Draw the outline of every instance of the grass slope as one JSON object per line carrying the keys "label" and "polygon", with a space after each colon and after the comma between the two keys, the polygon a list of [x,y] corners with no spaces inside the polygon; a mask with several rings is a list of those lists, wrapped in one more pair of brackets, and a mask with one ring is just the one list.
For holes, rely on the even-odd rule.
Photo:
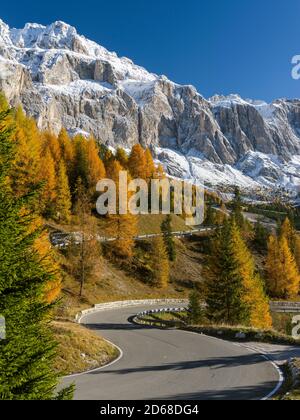
{"label": "grass slope", "polygon": [[79,373],[106,365],[118,357],[119,353],[117,349],[103,339],[81,325],[69,322],[53,322],[51,325],[55,339],[58,344],[57,358],[56,358],[54,366],[55,370],[64,375]]}

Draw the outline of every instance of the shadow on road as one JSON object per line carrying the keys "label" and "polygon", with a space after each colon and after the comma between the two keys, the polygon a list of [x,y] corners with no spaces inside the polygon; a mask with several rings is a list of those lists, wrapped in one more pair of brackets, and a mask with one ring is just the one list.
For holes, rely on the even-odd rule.
{"label": "shadow on road", "polygon": [[137,330],[146,330],[153,329],[153,327],[144,326],[140,326],[135,324],[129,324],[119,323],[121,324],[115,323],[99,323],[95,324],[85,324],[85,327],[95,331],[101,331],[114,330],[112,331],[120,330],[124,331]]}
{"label": "shadow on road", "polygon": [[[155,365],[143,366],[134,368],[105,370],[105,373],[119,375],[125,375],[140,372],[153,372],[157,371],[180,370],[191,370],[201,368],[208,368],[212,370],[228,368],[231,369],[235,367],[254,365],[266,363],[266,360],[262,358],[259,354],[251,354],[247,355],[243,355],[228,357],[206,358],[201,359],[203,360],[189,361],[184,361],[173,363],[163,363],[160,365]],[[89,373],[92,375],[96,375],[102,373],[97,371]]]}
{"label": "shadow on road", "polygon": [[265,398],[275,389],[277,385],[277,381],[270,381],[256,385],[258,386],[237,387],[229,389],[219,390],[211,390],[188,393],[178,394],[171,395],[162,397],[163,400],[178,400],[176,401],[185,400],[201,400],[203,401],[220,400],[236,401],[243,400],[257,400]]}

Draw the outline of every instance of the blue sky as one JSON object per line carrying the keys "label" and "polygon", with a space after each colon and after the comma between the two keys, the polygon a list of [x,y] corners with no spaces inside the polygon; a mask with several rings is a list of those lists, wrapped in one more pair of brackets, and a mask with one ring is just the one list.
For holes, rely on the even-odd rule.
{"label": "blue sky", "polygon": [[294,0],[129,0],[86,0],[76,3],[70,1],[52,0],[45,3],[33,0],[29,2],[16,0],[12,2],[3,2],[1,6],[0,17],[12,27],[23,27],[26,21],[48,24],[55,20],[62,20],[77,27],[79,32],[123,56],[127,56],[137,63],[158,74],[164,74],[178,83],[193,84],[206,97],[219,93],[239,93],[242,97],[270,100],[279,97],[300,97],[300,81],[293,80],[291,76],[291,60],[294,55],[300,55],[300,0]]}

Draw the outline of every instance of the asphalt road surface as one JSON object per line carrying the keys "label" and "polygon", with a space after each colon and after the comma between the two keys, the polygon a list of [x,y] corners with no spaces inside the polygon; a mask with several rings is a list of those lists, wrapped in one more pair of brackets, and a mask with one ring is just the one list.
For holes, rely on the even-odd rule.
{"label": "asphalt road surface", "polygon": [[63,385],[75,383],[76,387],[75,399],[80,400],[186,400],[249,400],[264,399],[278,386],[279,375],[274,366],[260,355],[231,343],[196,334],[175,330],[162,330],[136,326],[128,322],[128,318],[136,313],[149,308],[143,306],[95,313],[87,316],[82,320],[83,324],[92,329],[121,348],[123,353],[119,361],[100,370],[64,379]]}

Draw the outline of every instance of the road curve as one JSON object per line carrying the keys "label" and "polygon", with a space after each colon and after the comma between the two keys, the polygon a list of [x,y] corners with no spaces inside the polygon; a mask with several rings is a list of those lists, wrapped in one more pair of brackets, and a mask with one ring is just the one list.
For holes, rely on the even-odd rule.
{"label": "road curve", "polygon": [[94,330],[100,335],[114,343],[122,349],[123,355],[117,362],[100,370],[64,379],[63,384],[75,383],[76,387],[75,400],[142,400],[146,399],[173,400],[253,400],[266,398],[278,385],[279,377],[278,372],[273,365],[260,355],[228,342],[215,339],[200,335],[177,330],[162,330],[136,326],[128,322],[128,318],[138,312],[150,308],[143,306],[102,312],[91,314],[83,318],[82,323]]}

